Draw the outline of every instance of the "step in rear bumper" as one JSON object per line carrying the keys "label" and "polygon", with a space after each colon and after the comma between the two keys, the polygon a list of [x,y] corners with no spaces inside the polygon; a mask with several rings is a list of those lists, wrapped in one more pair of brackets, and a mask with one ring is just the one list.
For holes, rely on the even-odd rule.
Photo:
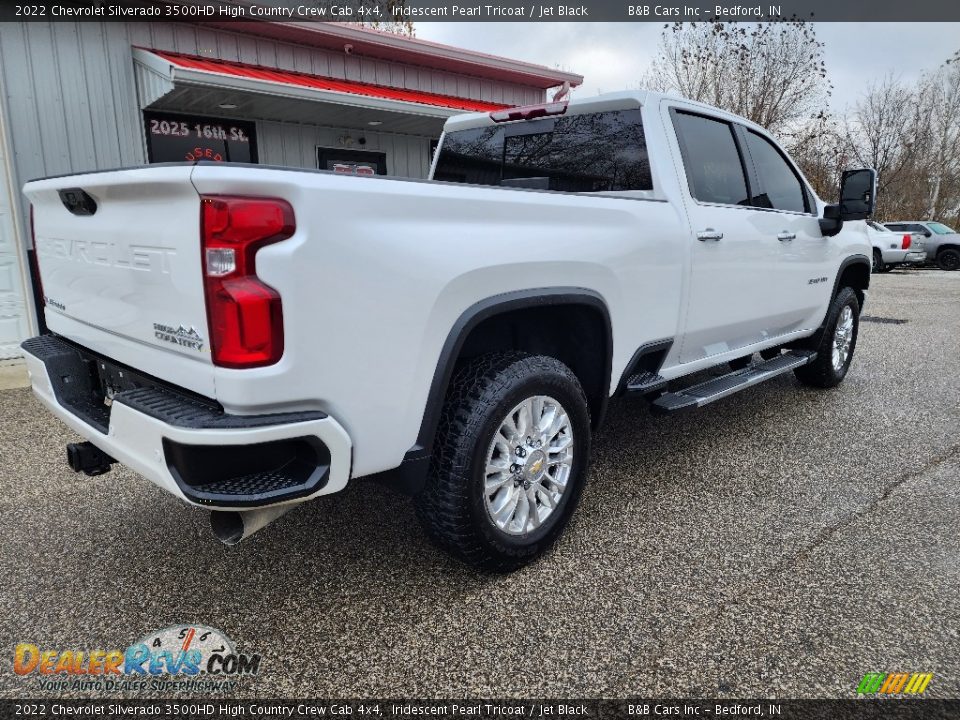
{"label": "step in rear bumper", "polygon": [[297,503],[344,489],[350,477],[352,442],[343,427],[334,419],[320,412],[249,416],[230,415],[169,388],[155,387],[118,392],[106,413],[101,407],[88,407],[69,394],[79,384],[88,381],[79,365],[84,351],[51,335],[26,341],[22,346],[33,391],[43,404],[75,432],[124,465],[188,503],[210,509],[242,509]]}

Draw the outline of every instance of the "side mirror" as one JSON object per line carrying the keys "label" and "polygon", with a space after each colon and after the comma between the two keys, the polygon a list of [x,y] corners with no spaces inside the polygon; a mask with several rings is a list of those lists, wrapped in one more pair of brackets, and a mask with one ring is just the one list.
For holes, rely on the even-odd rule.
{"label": "side mirror", "polygon": [[872,169],[861,169],[859,170],[845,171],[842,175],[840,193],[840,220],[864,220],[874,212],[876,196],[876,171]]}
{"label": "side mirror", "polygon": [[841,231],[844,220],[863,220],[869,217],[875,209],[877,172],[872,169],[861,169],[843,172],[841,180],[840,193],[840,202],[835,205],[827,205],[824,209],[824,216],[819,222],[822,234],[827,237],[835,235]]}

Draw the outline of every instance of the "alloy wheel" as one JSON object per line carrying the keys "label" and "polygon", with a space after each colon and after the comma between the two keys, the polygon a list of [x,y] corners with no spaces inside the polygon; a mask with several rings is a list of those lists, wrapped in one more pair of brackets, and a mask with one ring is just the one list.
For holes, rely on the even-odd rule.
{"label": "alloy wheel", "polygon": [[490,445],[486,460],[483,492],[488,517],[497,528],[508,535],[520,535],[538,529],[556,510],[566,489],[572,468],[575,444],[571,422],[566,411],[558,401],[549,396],[537,395],[524,400],[514,407],[502,421]]}

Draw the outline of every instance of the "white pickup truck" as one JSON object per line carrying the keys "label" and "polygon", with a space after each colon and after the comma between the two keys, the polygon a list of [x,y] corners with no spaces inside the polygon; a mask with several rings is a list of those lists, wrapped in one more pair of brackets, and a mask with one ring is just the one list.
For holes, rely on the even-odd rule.
{"label": "white pickup truck", "polygon": [[[34,391],[47,408],[88,441],[68,447],[70,467],[93,475],[119,462],[194,506],[210,509],[213,529],[223,542],[236,543],[300,503],[341,490],[354,479],[373,476],[411,492],[427,534],[442,547],[484,570],[508,572],[548,549],[571,517],[586,480],[592,436],[612,396],[635,395],[665,413],[694,408],[792,370],[803,384],[826,388],[840,384],[850,366],[871,269],[871,247],[862,223],[874,206],[875,174],[871,169],[845,172],[838,204],[824,205],[777,143],[759,126],[709,106],[644,91],[454,117],[447,122],[428,181],[215,163],[160,165],[36,180],[27,184],[48,333],[23,343]],[[730,363],[739,369],[691,382],[686,376]]]}

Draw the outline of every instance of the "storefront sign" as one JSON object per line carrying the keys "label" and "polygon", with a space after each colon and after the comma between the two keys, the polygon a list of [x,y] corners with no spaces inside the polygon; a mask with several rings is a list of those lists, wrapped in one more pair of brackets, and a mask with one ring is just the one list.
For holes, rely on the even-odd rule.
{"label": "storefront sign", "polygon": [[257,163],[256,140],[256,127],[254,122],[144,111],[144,119],[149,161],[153,163],[194,161],[201,160],[221,162]]}

